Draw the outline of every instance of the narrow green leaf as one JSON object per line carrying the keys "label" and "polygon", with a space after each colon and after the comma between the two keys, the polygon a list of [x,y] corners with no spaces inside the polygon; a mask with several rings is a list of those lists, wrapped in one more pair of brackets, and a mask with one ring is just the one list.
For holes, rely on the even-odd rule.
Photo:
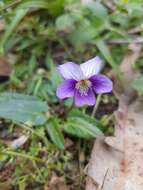
{"label": "narrow green leaf", "polygon": [[97,47],[100,51],[104,57],[111,66],[111,67],[116,68],[117,66],[117,65],[113,59],[111,54],[107,46],[103,40],[101,39],[97,39],[96,42],[95,41]]}
{"label": "narrow green leaf", "polygon": [[41,1],[35,0],[31,0],[27,1],[23,1],[18,7],[19,8],[39,8],[37,9],[41,8],[46,9],[48,8],[48,4],[50,4],[46,1],[48,0],[39,0]]}
{"label": "narrow green leaf", "polygon": [[57,16],[62,13],[64,6],[64,4],[65,0],[53,0],[55,1],[51,0],[26,0],[22,2],[21,2],[18,7],[19,8],[28,8],[43,9],[47,9],[49,14],[52,14],[53,16]]}
{"label": "narrow green leaf", "polygon": [[15,16],[12,20],[12,22],[8,25],[6,30],[2,38],[2,40],[0,44],[0,50],[3,54],[4,47],[8,39],[12,34],[15,29],[19,23],[21,21],[28,11],[28,9],[20,9],[16,11],[16,15]]}
{"label": "narrow green leaf", "polygon": [[58,121],[57,123],[56,119],[53,118],[49,120],[46,126],[46,128],[51,139],[55,145],[61,149],[64,149],[64,138],[59,126]]}

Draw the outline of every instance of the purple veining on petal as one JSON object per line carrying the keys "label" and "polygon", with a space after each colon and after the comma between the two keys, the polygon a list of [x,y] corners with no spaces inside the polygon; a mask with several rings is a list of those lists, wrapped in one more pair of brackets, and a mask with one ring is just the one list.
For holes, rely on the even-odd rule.
{"label": "purple veining on petal", "polygon": [[97,56],[98,57],[93,58],[86,62],[80,65],[80,66],[72,62],[68,62],[58,67],[59,71],[65,80],[62,83],[57,89],[57,96],[61,99],[67,98],[70,97],[74,97],[74,101],[76,106],[78,107],[86,105],[94,105],[96,102],[95,93],[99,94],[111,92],[113,87],[112,81],[107,77],[105,75],[97,74],[100,72],[102,65],[101,59]]}
{"label": "purple veining on petal", "polygon": [[83,78],[83,74],[81,70],[79,65],[72,62],[68,62],[64,64],[58,66],[58,69],[62,76],[66,79],[72,79],[77,80],[77,81],[82,79]]}
{"label": "purple veining on petal", "polygon": [[92,81],[93,87],[94,89],[97,94],[107,93],[112,91],[113,85],[112,81],[107,77],[105,75],[99,74],[97,75],[96,75],[90,78],[91,83]]}
{"label": "purple veining on petal", "polygon": [[86,78],[90,78],[90,77],[99,73],[102,67],[102,63],[101,59],[97,56],[93,58],[80,65],[80,67],[85,77]]}
{"label": "purple veining on petal", "polygon": [[79,107],[86,105],[90,105],[90,106],[94,105],[96,101],[95,96],[92,89],[90,87],[87,93],[87,95],[81,95],[81,93],[77,90],[75,90],[75,95],[74,96],[75,100],[75,104],[78,108]]}
{"label": "purple veining on petal", "polygon": [[76,81],[72,79],[67,79],[69,80],[64,80],[58,87],[56,92],[57,98],[58,96],[61,100],[62,99],[70,97],[73,97],[74,96],[74,92],[76,83]]}

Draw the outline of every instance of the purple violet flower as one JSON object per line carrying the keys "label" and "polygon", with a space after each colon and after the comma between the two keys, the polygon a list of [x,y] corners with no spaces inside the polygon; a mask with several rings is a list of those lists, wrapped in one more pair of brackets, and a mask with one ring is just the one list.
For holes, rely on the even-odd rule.
{"label": "purple violet flower", "polygon": [[107,93],[112,91],[113,86],[112,82],[109,78],[104,75],[100,74],[99,73],[101,69],[102,65],[101,59],[97,56],[96,57],[91,59],[84,63],[79,65],[72,62],[68,62],[59,66],[58,68],[60,72],[64,79],[64,80],[59,86],[56,93],[58,97],[58,98],[63,99],[71,97],[73,97],[76,106],[79,107],[86,105],[90,105],[91,106],[95,104],[96,100],[95,93],[98,94]]}

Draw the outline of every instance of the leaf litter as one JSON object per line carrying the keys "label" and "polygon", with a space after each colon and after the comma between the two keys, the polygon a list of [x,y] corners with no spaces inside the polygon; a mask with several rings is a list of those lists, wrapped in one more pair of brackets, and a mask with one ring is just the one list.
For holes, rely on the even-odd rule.
{"label": "leaf litter", "polygon": [[7,58],[1,57],[0,58],[0,76],[9,76],[11,72],[11,67],[7,60],[5,59]]}
{"label": "leaf litter", "polygon": [[115,80],[115,94],[119,101],[119,105],[118,110],[114,113],[115,117],[115,129],[114,136],[107,137],[103,136],[98,137],[95,142],[91,156],[88,168],[87,174],[88,174],[86,186],[86,190],[143,190],[143,168],[142,164],[143,156],[143,130],[142,126],[143,120],[143,100],[141,97],[137,97],[137,94],[131,86],[131,82],[138,76],[134,69],[134,65],[140,54],[141,49],[141,45],[130,44],[121,64],[120,68],[122,75],[122,83]]}

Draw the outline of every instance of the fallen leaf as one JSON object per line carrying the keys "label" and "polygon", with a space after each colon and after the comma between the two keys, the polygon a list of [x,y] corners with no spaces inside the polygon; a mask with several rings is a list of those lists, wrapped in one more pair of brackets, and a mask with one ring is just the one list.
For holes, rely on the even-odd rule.
{"label": "fallen leaf", "polygon": [[67,149],[73,146],[74,144],[72,140],[68,138],[66,138],[65,141],[65,149]]}
{"label": "fallen leaf", "polygon": [[55,175],[53,176],[52,177],[49,184],[49,188],[45,190],[70,190],[68,186],[67,186],[63,177],[59,177]]}
{"label": "fallen leaf", "polygon": [[11,72],[11,66],[10,65],[5,58],[1,57],[0,58],[0,76],[9,76]]}
{"label": "fallen leaf", "polygon": [[27,142],[28,138],[28,136],[24,135],[21,136],[13,141],[10,146],[12,149],[16,149],[20,147]]}
{"label": "fallen leaf", "polygon": [[133,98],[134,91],[131,87],[130,82],[136,77],[136,73],[133,70],[133,65],[139,56],[141,48],[133,44],[128,47],[135,50],[130,52],[130,56],[129,54],[125,56],[121,65],[121,70],[123,75],[123,79],[122,84],[124,89],[121,95],[117,94],[119,101],[119,106],[118,111],[115,112],[115,133],[113,137],[108,137],[102,136],[98,138],[95,142],[88,168],[88,176],[86,190],[143,190],[143,167],[142,163],[143,159],[143,129],[142,125],[143,121],[143,98]]}
{"label": "fallen leaf", "polygon": [[124,96],[127,96],[126,100],[127,98],[130,101],[136,97],[137,96],[136,91],[132,88],[131,87],[132,80],[138,78],[138,72],[134,69],[134,65],[140,54],[141,49],[141,45],[137,44],[130,44],[128,47],[128,48],[125,55],[124,56],[122,62],[120,66],[121,74],[121,81],[117,80],[116,76],[113,76],[115,82],[114,83],[114,92],[115,96],[119,99],[121,99],[121,97],[124,93]]}

